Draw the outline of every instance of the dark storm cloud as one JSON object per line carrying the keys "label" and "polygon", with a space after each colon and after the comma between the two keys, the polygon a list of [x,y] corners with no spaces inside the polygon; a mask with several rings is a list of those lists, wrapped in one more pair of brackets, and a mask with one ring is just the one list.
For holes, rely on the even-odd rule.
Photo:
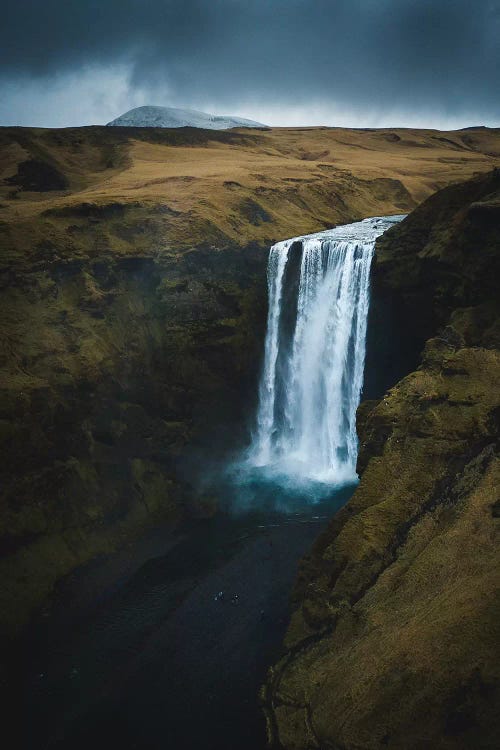
{"label": "dark storm cloud", "polygon": [[436,107],[447,114],[477,113],[477,120],[500,117],[500,0],[210,0],[90,0],[25,0],[4,6],[0,31],[0,63],[4,80],[26,77],[45,80],[90,65],[130,64],[132,88],[168,87],[170,99],[185,103],[210,100],[224,106],[255,100],[288,106],[324,100],[360,109],[392,107],[406,113]]}

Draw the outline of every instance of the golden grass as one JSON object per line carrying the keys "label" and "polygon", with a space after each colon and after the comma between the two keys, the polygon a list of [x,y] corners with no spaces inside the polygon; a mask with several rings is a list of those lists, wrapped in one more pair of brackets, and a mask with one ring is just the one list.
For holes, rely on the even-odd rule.
{"label": "golden grass", "polygon": [[[202,242],[208,224],[217,231],[220,243],[265,242],[370,215],[406,212],[443,185],[462,180],[500,164],[500,130],[480,129],[444,133],[431,130],[398,129],[364,130],[315,128],[275,129],[264,131],[233,131],[215,135],[201,131],[160,131],[153,129],[86,128],[55,131],[9,128],[0,133],[0,219],[12,223],[35,219],[48,208],[70,206],[86,202],[100,204],[112,202],[166,205],[180,215],[171,217],[164,226],[174,247],[185,247]],[[47,161],[65,174],[71,186],[68,191],[28,192],[14,188],[6,181],[16,173],[19,162],[31,157]],[[248,199],[257,212],[254,218],[248,215]]]}

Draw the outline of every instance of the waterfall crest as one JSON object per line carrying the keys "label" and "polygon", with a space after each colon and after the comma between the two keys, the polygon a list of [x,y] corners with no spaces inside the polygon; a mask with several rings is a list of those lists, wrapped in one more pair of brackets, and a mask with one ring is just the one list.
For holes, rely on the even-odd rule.
{"label": "waterfall crest", "polygon": [[250,452],[250,462],[255,466],[268,467],[289,476],[336,484],[352,481],[356,476],[357,439],[355,419],[363,384],[366,334],[369,303],[369,279],[376,238],[403,216],[369,219],[316,234],[279,242],[271,247],[268,265],[268,284],[269,306],[263,370],[260,386],[256,430]]}

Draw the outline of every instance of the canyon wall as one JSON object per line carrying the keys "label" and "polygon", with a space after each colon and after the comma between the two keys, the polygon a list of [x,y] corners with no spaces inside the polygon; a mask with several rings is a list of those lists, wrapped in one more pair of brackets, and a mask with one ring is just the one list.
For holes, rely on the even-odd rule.
{"label": "canyon wall", "polygon": [[[191,515],[213,513],[215,499],[198,494],[196,484],[203,462],[194,470],[193,452],[203,456],[206,465],[220,457],[221,446],[243,444],[249,409],[254,403],[265,323],[265,269],[267,249],[256,245],[219,251],[201,247],[173,255],[108,253],[88,258],[57,258],[55,244],[43,258],[22,269],[11,267],[3,272],[1,305],[4,365],[0,395],[2,453],[0,533],[2,557],[0,564],[2,622],[7,632],[25,622],[33,608],[43,603],[57,581],[80,564],[121,547],[156,523],[168,521],[174,525]],[[90,217],[115,211],[117,232],[127,217],[126,207],[89,209]],[[80,214],[77,222],[89,221]],[[107,219],[108,232],[114,222]]]}
{"label": "canyon wall", "polygon": [[497,748],[500,735],[498,707],[499,577],[498,535],[500,468],[498,453],[500,401],[500,337],[498,280],[500,276],[500,171],[496,170],[483,177],[444,189],[424,202],[406,220],[378,239],[372,291],[375,299],[390,298],[401,317],[399,331],[406,327],[414,341],[426,340],[418,368],[404,377],[379,399],[363,402],[358,409],[360,485],[349,503],[337,514],[300,567],[293,598],[294,612],[286,635],[282,657],[272,668],[262,692],[270,739],[286,749],[331,748],[339,749]]}

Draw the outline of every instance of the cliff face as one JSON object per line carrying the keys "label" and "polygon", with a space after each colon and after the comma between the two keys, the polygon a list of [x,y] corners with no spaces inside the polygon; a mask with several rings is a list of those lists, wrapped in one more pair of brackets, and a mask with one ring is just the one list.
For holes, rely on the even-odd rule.
{"label": "cliff face", "polygon": [[225,424],[232,431],[234,445],[243,439],[245,399],[252,398],[265,323],[265,249],[254,246],[221,252],[201,247],[180,255],[128,254],[125,258],[109,252],[93,258],[58,258],[55,243],[42,261],[36,261],[28,268],[11,267],[3,273],[1,316],[3,367],[0,391],[0,432],[2,443],[0,536],[2,555],[0,565],[2,626],[11,631],[51,592],[55,582],[78,565],[117,548],[160,519],[176,522],[188,512],[211,512],[211,500],[195,497],[179,466],[200,440],[210,440],[204,451],[215,458]]}
{"label": "cliff face", "polygon": [[391,296],[416,337],[427,338],[419,368],[399,381],[381,400],[362,403],[358,412],[360,484],[352,499],[337,515],[301,565],[294,595],[294,613],[285,639],[283,657],[270,671],[263,695],[270,737],[285,748],[450,748],[496,748],[500,737],[497,646],[499,641],[498,542],[500,467],[498,452],[500,401],[500,343],[498,283],[500,268],[500,172],[440,191],[378,241],[373,294]]}

